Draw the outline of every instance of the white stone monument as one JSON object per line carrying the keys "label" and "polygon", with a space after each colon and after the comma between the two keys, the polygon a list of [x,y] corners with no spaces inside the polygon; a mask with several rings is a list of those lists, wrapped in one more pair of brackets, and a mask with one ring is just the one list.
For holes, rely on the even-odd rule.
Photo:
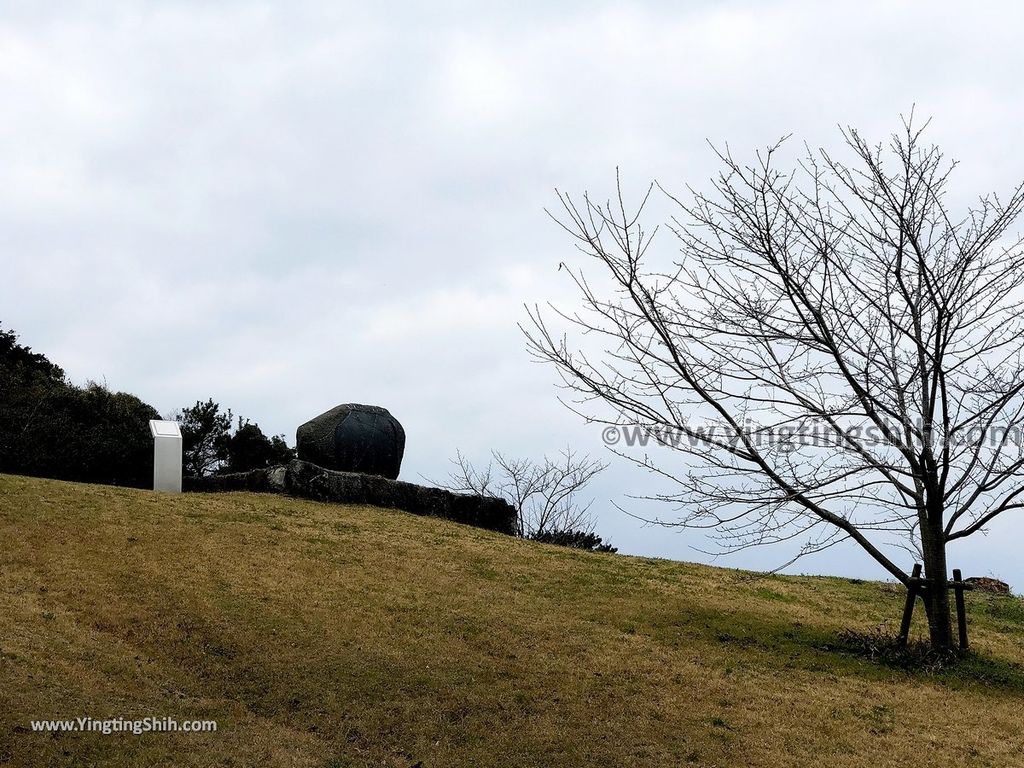
{"label": "white stone monument", "polygon": [[180,493],[182,489],[182,437],[179,426],[176,421],[151,420],[149,424],[154,441],[154,490]]}

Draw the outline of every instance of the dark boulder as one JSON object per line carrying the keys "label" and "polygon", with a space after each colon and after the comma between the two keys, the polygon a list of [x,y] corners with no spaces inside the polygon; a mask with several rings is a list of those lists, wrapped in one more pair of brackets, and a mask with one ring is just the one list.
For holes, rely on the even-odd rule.
{"label": "dark boulder", "polygon": [[301,425],[296,432],[297,458],[335,471],[361,473],[395,479],[399,474],[405,446],[405,433],[403,427],[384,407],[356,404],[342,404]]}

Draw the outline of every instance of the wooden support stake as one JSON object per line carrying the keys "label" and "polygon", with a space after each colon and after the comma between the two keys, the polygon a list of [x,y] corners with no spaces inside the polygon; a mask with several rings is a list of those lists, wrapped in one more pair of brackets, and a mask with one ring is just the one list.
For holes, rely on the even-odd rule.
{"label": "wooden support stake", "polygon": [[899,636],[899,643],[901,647],[905,647],[908,641],[913,612],[917,595],[922,568],[920,564],[915,563],[909,584],[907,586],[907,596]]}
{"label": "wooden support stake", "polygon": [[953,569],[953,575],[959,637],[959,648],[961,653],[966,653],[969,648],[968,641],[966,613],[964,595],[964,585],[960,569]]}

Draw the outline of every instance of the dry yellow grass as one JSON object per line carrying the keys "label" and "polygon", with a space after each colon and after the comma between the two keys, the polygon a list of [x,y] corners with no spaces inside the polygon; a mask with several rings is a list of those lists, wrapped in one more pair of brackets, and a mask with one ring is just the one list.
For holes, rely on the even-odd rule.
{"label": "dry yellow grass", "polygon": [[[914,676],[827,649],[842,628],[866,629],[898,616],[902,596],[880,584],[816,578],[752,578],[739,572],[671,562],[561,550],[404,513],[246,494],[174,496],[0,475],[0,762],[18,766],[545,766],[1016,766],[1023,765],[1024,613],[1019,600],[970,595],[972,634],[982,657],[956,672]],[[82,717],[216,719],[220,729],[214,734],[43,734],[26,732],[32,719]]]}

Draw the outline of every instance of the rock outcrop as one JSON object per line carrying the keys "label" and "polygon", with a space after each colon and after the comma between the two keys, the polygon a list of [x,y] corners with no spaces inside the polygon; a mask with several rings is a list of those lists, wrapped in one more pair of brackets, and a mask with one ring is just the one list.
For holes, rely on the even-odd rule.
{"label": "rock outcrop", "polygon": [[405,447],[405,433],[401,424],[384,407],[358,404],[342,404],[299,426],[296,435],[297,458],[330,470],[375,475],[391,479],[398,478]]}
{"label": "rock outcrop", "polygon": [[333,471],[302,460],[294,460],[287,465],[247,472],[186,479],[185,490],[204,492],[245,491],[285,493],[302,498],[341,504],[363,504],[397,509],[419,515],[434,516],[511,535],[515,529],[516,512],[512,506],[502,499],[481,496],[458,494],[443,489],[428,487],[366,474]]}
{"label": "rock outcrop", "polygon": [[988,577],[967,577],[964,582],[973,586],[975,590],[997,594],[1010,594],[1010,588],[1008,584],[1000,580]]}

